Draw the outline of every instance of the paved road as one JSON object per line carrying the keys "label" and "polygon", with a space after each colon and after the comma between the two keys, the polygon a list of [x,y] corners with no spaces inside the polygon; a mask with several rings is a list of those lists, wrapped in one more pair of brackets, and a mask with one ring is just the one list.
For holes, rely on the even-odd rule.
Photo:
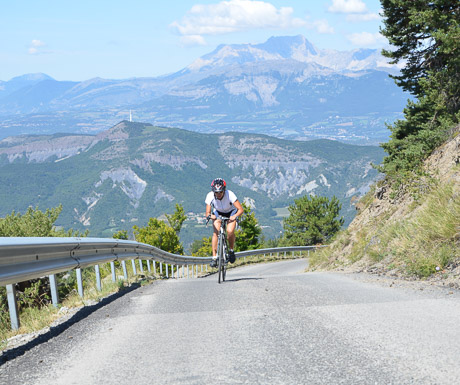
{"label": "paved road", "polygon": [[330,384],[460,384],[460,293],[441,290],[404,289],[356,279],[343,274],[321,273],[302,273],[306,265],[304,259],[262,265],[254,265],[228,271],[228,282],[218,286],[216,276],[198,279],[169,280],[138,288],[96,309],[81,319],[45,338],[45,342],[30,344],[26,349],[15,351],[16,358],[7,360],[0,368],[0,384]]}

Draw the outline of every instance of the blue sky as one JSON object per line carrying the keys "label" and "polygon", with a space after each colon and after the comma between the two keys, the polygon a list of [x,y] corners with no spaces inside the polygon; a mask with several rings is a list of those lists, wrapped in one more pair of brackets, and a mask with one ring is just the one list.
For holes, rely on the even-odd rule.
{"label": "blue sky", "polygon": [[387,42],[379,35],[380,17],[380,2],[376,0],[205,0],[190,1],[172,0],[167,1],[137,0],[124,1],[118,0],[0,0],[0,80],[6,81],[23,74],[42,72],[58,80],[69,80],[80,81],[96,77],[119,79],[138,77],[152,77],[178,71],[199,57],[215,49],[219,44],[262,43],[272,36],[303,35],[318,48],[344,50],[359,48],[382,48]]}

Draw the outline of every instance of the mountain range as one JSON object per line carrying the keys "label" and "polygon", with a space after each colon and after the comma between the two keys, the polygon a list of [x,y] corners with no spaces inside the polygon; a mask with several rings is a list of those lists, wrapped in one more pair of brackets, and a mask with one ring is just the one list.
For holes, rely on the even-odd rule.
{"label": "mountain range", "polygon": [[213,178],[223,177],[242,202],[250,205],[264,230],[265,236],[270,238],[280,234],[282,218],[287,215],[287,206],[300,196],[307,194],[338,197],[343,204],[341,213],[349,224],[355,213],[353,201],[367,191],[378,173],[370,165],[380,163],[384,153],[380,147],[351,145],[329,140],[296,141],[275,138],[267,135],[238,133],[204,134],[176,128],[154,126],[149,123],[122,122],[95,135],[69,134],[11,136],[0,141],[0,217],[14,212],[23,212],[30,206],[44,209],[64,204],[58,225],[79,230],[90,229],[90,236],[111,236],[115,230],[131,230],[133,225],[144,226],[150,217],[159,217],[165,213],[173,213],[176,202],[184,205],[188,218],[181,233],[181,238],[187,246],[194,239],[209,236],[210,230],[204,226],[204,199]]}
{"label": "mountain range", "polygon": [[176,73],[153,78],[137,78],[118,80],[97,78],[79,82],[55,80],[44,74],[30,74],[0,82],[0,138],[21,134],[52,134],[57,132],[91,134],[97,133],[128,117],[131,111],[136,120],[163,126],[171,126],[206,133],[220,133],[232,131],[267,134],[279,138],[302,140],[328,138],[359,144],[376,144],[387,140],[389,133],[384,123],[399,118],[409,96],[398,88],[388,74],[397,73],[398,69],[388,64],[377,50],[363,49],[340,51],[318,49],[303,36],[273,37],[261,44],[222,45]]}

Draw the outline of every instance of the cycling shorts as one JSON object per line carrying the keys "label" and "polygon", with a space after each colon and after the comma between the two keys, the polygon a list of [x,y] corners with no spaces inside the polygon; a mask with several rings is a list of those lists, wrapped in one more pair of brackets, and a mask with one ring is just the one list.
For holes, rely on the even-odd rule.
{"label": "cycling shorts", "polygon": [[238,210],[236,209],[238,208],[235,208],[231,211],[226,213],[222,212],[219,211],[215,209],[214,208],[213,213],[216,217],[220,216],[226,218],[230,218],[231,216],[236,214]]}

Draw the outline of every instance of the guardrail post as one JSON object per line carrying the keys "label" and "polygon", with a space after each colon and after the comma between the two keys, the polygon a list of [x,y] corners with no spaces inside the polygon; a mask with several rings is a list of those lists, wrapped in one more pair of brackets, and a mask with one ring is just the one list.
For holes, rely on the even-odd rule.
{"label": "guardrail post", "polygon": [[179,279],[180,272],[179,267],[179,265],[176,265],[176,278]]}
{"label": "guardrail post", "polygon": [[96,286],[98,291],[102,291],[102,289],[101,278],[99,265],[95,265],[96,281]]}
{"label": "guardrail post", "polygon": [[169,278],[169,265],[167,264],[165,265],[166,271],[166,278]]}
{"label": "guardrail post", "polygon": [[133,273],[135,275],[137,275],[136,264],[135,266],[135,261],[136,260],[132,259],[132,263]]}
{"label": "guardrail post", "polygon": [[123,260],[122,262],[122,266],[124,275],[124,279],[127,280],[128,280],[128,274],[126,265],[126,261]]}
{"label": "guardrail post", "polygon": [[187,278],[190,278],[190,271],[189,267],[191,266],[187,265]]}
{"label": "guardrail post", "polygon": [[163,275],[163,263],[161,262],[159,262],[160,266],[160,276]]}
{"label": "guardrail post", "polygon": [[78,292],[81,298],[83,298],[84,294],[83,286],[82,277],[81,269],[79,268],[76,269],[77,284],[78,288]]}
{"label": "guardrail post", "polygon": [[143,262],[140,258],[139,260],[139,265],[141,273],[145,272],[144,271],[143,266]]}
{"label": "guardrail post", "polygon": [[112,261],[110,262],[112,278],[112,282],[116,282],[116,272],[115,265],[114,261]]}
{"label": "guardrail post", "polygon": [[153,264],[153,268],[154,276],[156,276],[156,262],[154,259]]}
{"label": "guardrail post", "polygon": [[150,260],[146,260],[147,264],[148,273],[149,272],[151,272]]}
{"label": "guardrail post", "polygon": [[16,289],[14,285],[12,284],[8,284],[10,285],[6,285],[7,293],[7,298],[9,310],[11,325],[12,330],[18,330],[20,326],[20,322],[19,320],[17,303],[16,294]]}
{"label": "guardrail post", "polygon": [[59,296],[58,291],[56,278],[54,274],[51,274],[49,277],[50,291],[51,291],[52,303],[54,307],[58,307],[59,303]]}

